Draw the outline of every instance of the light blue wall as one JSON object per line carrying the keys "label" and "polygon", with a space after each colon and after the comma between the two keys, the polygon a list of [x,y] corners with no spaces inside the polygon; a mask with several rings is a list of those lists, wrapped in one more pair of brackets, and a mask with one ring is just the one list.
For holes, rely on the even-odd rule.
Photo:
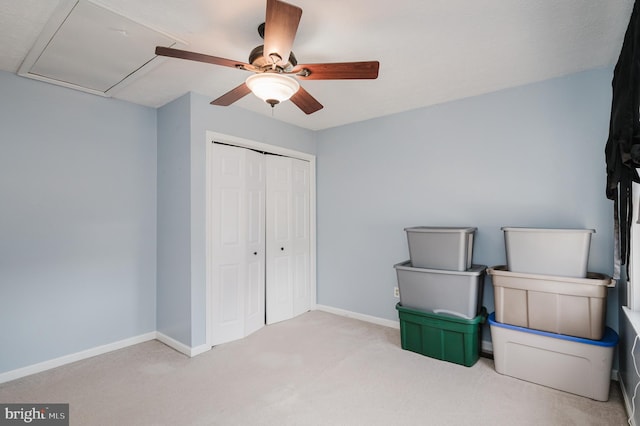
{"label": "light blue wall", "polygon": [[[378,317],[398,320],[392,289],[397,282],[393,264],[410,258],[404,228],[411,226],[474,226],[478,228],[473,259],[474,263],[492,266],[506,263],[502,226],[595,228],[597,232],[592,239],[589,271],[612,274],[612,204],[605,196],[604,146],[607,139],[611,97],[612,69],[600,69],[543,82],[319,132],[317,145],[318,179],[318,303]],[[617,294],[610,292],[608,323],[617,330]],[[483,300],[489,310],[493,310],[493,288],[488,279]]]}
{"label": "light blue wall", "polygon": [[157,273],[157,303],[156,310],[158,331],[189,346],[191,345],[191,302],[190,298],[191,278],[190,258],[191,254],[190,225],[190,95],[185,95],[158,109],[158,170],[157,175],[158,195],[157,214],[158,218]]}
{"label": "light blue wall", "polygon": [[159,109],[158,116],[158,267],[158,331],[191,347],[197,347],[206,344],[206,132],[210,131],[314,154],[315,150],[315,136],[314,132],[273,120],[267,117],[234,107],[224,108],[210,105],[211,99],[200,94],[190,93]]}
{"label": "light blue wall", "polygon": [[0,72],[0,340],[0,373],[127,338],[155,330],[156,238],[156,110],[25,79],[6,72]]}

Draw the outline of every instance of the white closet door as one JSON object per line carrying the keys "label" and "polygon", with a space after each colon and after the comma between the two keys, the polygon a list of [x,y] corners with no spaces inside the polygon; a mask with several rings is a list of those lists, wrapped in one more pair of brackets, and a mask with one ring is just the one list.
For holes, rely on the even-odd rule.
{"label": "white closet door", "polygon": [[307,162],[286,157],[267,155],[266,215],[266,248],[267,252],[266,313],[267,324],[289,319],[309,309],[309,229],[309,166]]}
{"label": "white closet door", "polygon": [[266,211],[267,229],[266,248],[267,252],[266,259],[267,276],[266,285],[266,315],[267,325],[291,318],[293,314],[292,305],[292,282],[293,278],[291,250],[292,250],[291,242],[292,226],[291,179],[292,171],[290,158],[271,155],[267,155],[267,181],[266,192],[267,196]]}
{"label": "white closet door", "polygon": [[211,159],[212,245],[211,249],[212,281],[211,301],[212,311],[212,345],[218,344],[242,338],[264,325],[264,184],[265,180],[264,159],[262,155],[246,149],[214,144]]}
{"label": "white closet door", "polygon": [[246,150],[246,179],[247,221],[247,267],[245,307],[245,336],[252,333],[265,325],[265,235],[265,218],[266,164],[264,155],[250,150]]}
{"label": "white closet door", "polygon": [[307,161],[292,159],[292,216],[293,282],[293,317],[311,309],[310,254],[310,167]]}

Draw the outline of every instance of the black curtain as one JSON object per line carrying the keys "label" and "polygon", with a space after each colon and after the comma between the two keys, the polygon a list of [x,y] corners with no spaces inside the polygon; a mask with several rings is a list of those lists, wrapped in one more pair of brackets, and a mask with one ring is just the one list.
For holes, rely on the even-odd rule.
{"label": "black curtain", "polygon": [[639,103],[640,88],[637,84],[640,80],[640,16],[639,3],[635,2],[618,61],[615,67],[612,83],[613,93],[609,133],[605,149],[607,177],[606,197],[614,201],[614,214],[616,238],[616,264],[628,264],[630,241],[630,232],[632,220],[632,182],[640,182],[636,168],[640,167],[640,146]]}

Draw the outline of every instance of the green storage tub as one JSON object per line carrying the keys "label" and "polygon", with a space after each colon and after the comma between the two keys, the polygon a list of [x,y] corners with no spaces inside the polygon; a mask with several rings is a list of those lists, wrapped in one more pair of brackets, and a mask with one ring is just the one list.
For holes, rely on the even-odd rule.
{"label": "green storage tub", "polygon": [[486,309],[482,308],[481,314],[472,319],[467,319],[441,314],[430,313],[404,307],[399,303],[395,306],[399,313],[402,349],[418,353],[429,357],[470,367],[476,363],[480,354],[481,326],[485,321],[487,316]]}

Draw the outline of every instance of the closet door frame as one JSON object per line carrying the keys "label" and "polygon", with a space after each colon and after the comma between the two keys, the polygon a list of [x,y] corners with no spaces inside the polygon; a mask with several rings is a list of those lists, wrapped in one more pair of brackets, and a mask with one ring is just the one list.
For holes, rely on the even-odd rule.
{"label": "closet door frame", "polygon": [[316,293],[316,203],[316,159],[315,155],[277,146],[211,131],[206,131],[206,138],[206,235],[206,322],[205,326],[207,339],[207,346],[211,346],[213,340],[211,335],[212,307],[211,301],[212,289],[212,266],[210,261],[212,242],[211,233],[212,227],[211,196],[211,178],[210,161],[213,154],[212,150],[213,141],[219,142],[239,147],[247,148],[272,154],[281,155],[307,161],[309,162],[309,239],[310,243],[309,252],[309,272],[310,296],[309,306],[314,310],[317,303]]}

